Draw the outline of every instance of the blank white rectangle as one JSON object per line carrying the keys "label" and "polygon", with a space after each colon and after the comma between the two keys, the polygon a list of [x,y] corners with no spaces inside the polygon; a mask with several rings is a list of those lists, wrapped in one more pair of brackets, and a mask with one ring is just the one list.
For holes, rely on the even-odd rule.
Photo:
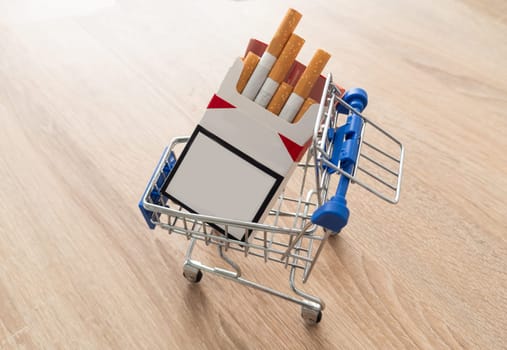
{"label": "blank white rectangle", "polygon": [[[280,184],[282,177],[263,166],[251,158],[204,129],[198,126],[177,164],[173,170],[166,186],[165,191],[168,196],[181,204],[189,210],[200,214],[250,222],[258,220],[264,211],[266,206]],[[229,233],[236,239],[243,239],[246,230],[238,228],[229,228]]]}

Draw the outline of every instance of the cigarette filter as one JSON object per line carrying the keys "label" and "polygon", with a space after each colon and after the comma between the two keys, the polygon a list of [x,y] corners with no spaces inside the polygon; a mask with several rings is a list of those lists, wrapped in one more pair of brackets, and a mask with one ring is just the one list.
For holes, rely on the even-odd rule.
{"label": "cigarette filter", "polygon": [[302,16],[300,13],[293,9],[289,9],[267,48],[260,60],[248,82],[242,94],[252,100],[256,97],[271,69],[290,37]]}
{"label": "cigarette filter", "polygon": [[285,82],[282,82],[282,83],[278,88],[276,92],[270,102],[267,108],[268,110],[277,115],[279,114],[290,95],[293,89],[293,86]]}
{"label": "cigarette filter", "polygon": [[330,58],[330,54],[320,49],[317,50],[312,59],[299,80],[294,89],[294,93],[298,94],[300,96],[304,99],[308,97],[314,85],[328,61]]}
{"label": "cigarette filter", "polygon": [[319,77],[324,67],[327,63],[331,55],[323,50],[319,49],[314,55],[298,82],[295,87],[294,90],[280,113],[280,117],[292,123],[292,121],[303,104],[305,99],[308,97],[315,83]]}
{"label": "cigarette filter", "polygon": [[293,123],[297,123],[303,116],[309,108],[312,105],[318,102],[312,99],[313,98],[308,97],[304,102],[302,106],[292,122]]}
{"label": "cigarette filter", "polygon": [[256,97],[255,102],[264,107],[266,107],[275,93],[279,85],[286,77],[305,41],[305,40],[296,34],[292,34],[280,55],[273,66],[268,77],[265,81]]}
{"label": "cigarette filter", "polygon": [[237,87],[238,93],[242,93],[248,81],[252,74],[260,59],[260,57],[252,52],[248,52],[244,60],[243,61],[244,66],[240,76],[238,80]]}
{"label": "cigarette filter", "polygon": [[279,57],[280,54],[285,46],[291,35],[294,31],[302,16],[299,12],[293,9],[289,9],[274,35],[266,50],[268,52],[275,57]]}

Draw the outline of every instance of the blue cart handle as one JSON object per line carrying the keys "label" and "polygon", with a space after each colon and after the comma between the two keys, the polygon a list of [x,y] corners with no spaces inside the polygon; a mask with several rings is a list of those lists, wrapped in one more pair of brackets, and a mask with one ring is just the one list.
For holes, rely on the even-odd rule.
{"label": "blue cart handle", "polygon": [[[333,164],[340,164],[340,169],[348,174],[352,174],[355,168],[361,141],[361,133],[364,122],[361,116],[351,110],[345,124],[337,128],[330,131],[328,135],[333,145],[333,149],[331,160]],[[347,207],[346,195],[351,180],[345,176],[341,176],[334,196],[320,207],[314,212],[311,219],[313,223],[323,227],[336,233],[340,232],[342,228],[346,226],[349,218],[349,210]],[[368,97],[365,90],[359,88],[355,88],[347,91],[343,97],[344,101],[360,113],[364,110],[368,102]],[[349,110],[339,104],[337,107],[337,113],[349,113]]]}
{"label": "blue cart handle", "polygon": [[[155,226],[151,219],[154,213],[144,208],[143,204],[144,198],[148,197],[151,201],[153,203],[165,205],[168,199],[161,193],[161,189],[164,184],[166,179],[176,163],[176,158],[174,153],[172,150],[167,160],[165,160],[167,153],[167,146],[163,152],[161,157],[157,164],[144,192],[138,204],[138,206],[149,228],[154,230]],[[157,181],[153,183],[155,177],[157,177]],[[166,163],[161,167],[162,162]],[[158,169],[162,170],[157,174]]]}

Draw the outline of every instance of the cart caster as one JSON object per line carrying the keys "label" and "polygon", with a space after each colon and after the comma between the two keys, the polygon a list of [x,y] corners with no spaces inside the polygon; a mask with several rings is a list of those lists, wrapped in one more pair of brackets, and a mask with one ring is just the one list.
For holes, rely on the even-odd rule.
{"label": "cart caster", "polygon": [[190,265],[184,265],[183,272],[183,276],[189,281],[193,283],[198,283],[202,279],[203,275],[202,271],[197,268]]}
{"label": "cart caster", "polygon": [[309,324],[313,325],[317,324],[321,321],[322,317],[322,312],[321,310],[317,310],[309,307],[303,306],[301,312],[301,317]]}

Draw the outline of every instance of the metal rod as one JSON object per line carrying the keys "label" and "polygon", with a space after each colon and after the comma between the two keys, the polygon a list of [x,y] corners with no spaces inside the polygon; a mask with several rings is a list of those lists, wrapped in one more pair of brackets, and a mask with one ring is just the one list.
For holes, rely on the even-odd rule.
{"label": "metal rod", "polygon": [[392,156],[386,152],[382,150],[377,147],[372,145],[366,141],[363,141],[363,144],[380,153],[392,160],[398,163],[400,162],[400,160]]}
{"label": "metal rod", "polygon": [[231,275],[227,270],[219,269],[215,268],[211,268],[196,261],[189,261],[188,264],[203,271],[234,281],[251,288],[259,290],[280,298],[297,304],[301,306],[304,306],[319,310],[324,310],[324,305],[321,301],[319,304],[320,299],[304,293],[307,297],[308,300],[296,298],[287,294],[265,286],[244,278]]}
{"label": "metal rod", "polygon": [[377,181],[383,184],[394,191],[398,190],[397,189],[397,188],[388,183],[381,178],[364,169],[360,167],[357,168],[360,170]]}
{"label": "metal rod", "polygon": [[218,252],[220,257],[230,266],[235,270],[235,276],[233,276],[237,278],[241,277],[241,270],[239,266],[232,260],[224,254],[222,245],[219,245],[218,248]]}
{"label": "metal rod", "polygon": [[388,168],[382,164],[373,159],[366,155],[363,154],[359,155],[363,158],[364,158],[374,164],[391,174],[397,177],[398,175],[399,174],[395,172]]}

